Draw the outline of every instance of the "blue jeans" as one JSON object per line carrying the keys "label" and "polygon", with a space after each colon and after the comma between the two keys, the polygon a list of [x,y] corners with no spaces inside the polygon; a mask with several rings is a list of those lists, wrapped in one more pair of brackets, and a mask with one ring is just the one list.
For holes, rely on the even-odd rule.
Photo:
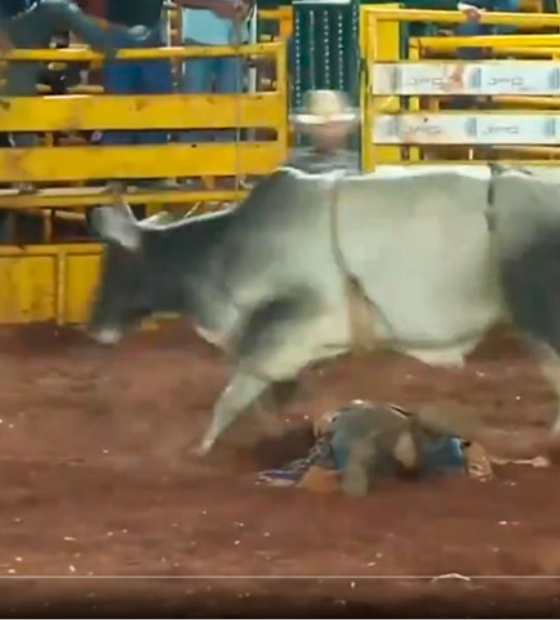
{"label": "blue jeans", "polygon": [[[184,62],[181,89],[183,93],[190,94],[212,93],[229,94],[235,94],[243,91],[242,78],[243,59],[239,57],[217,57],[188,60]],[[235,130],[190,130],[179,133],[179,141],[190,143],[215,141],[220,142],[230,142],[235,140]]]}
{"label": "blue jeans", "polygon": [[[171,93],[173,89],[172,71],[170,62],[166,60],[148,60],[146,61],[118,61],[106,63],[103,70],[103,76],[104,86],[107,93],[121,95],[146,94],[162,94]],[[103,134],[102,143],[106,145],[147,144],[158,144],[167,143],[170,133],[158,131],[130,132],[120,131],[108,131]],[[135,47],[162,47],[162,41],[158,35],[142,44],[135,44]],[[131,45],[128,38],[123,44]]]}
{"label": "blue jeans", "polygon": [[[458,25],[456,31],[456,35],[466,37],[488,35],[501,35],[514,34],[517,28],[510,26],[488,26],[473,22],[466,22]],[[496,0],[493,6],[493,10],[497,12],[502,12],[515,13],[519,11],[519,0]],[[482,58],[481,50],[477,48],[459,48],[457,52],[457,58],[464,60],[476,60]]]}

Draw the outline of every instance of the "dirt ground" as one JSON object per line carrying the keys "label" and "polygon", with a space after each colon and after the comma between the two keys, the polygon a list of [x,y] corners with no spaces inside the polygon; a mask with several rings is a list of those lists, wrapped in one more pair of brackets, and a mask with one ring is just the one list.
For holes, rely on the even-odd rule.
{"label": "dirt ground", "polygon": [[304,375],[301,397],[278,412],[291,434],[284,442],[267,439],[252,448],[261,431],[253,418],[247,417],[207,460],[190,455],[209,419],[211,406],[223,384],[225,368],[221,355],[182,324],[130,336],[122,346],[109,351],[90,343],[78,332],[47,327],[0,331],[0,578],[0,611],[6,616],[117,617],[121,616],[296,617],[448,617],[558,617],[560,610],[560,519],[560,469],[513,465],[497,468],[495,480],[483,483],[460,475],[416,482],[388,481],[364,501],[338,495],[256,486],[255,472],[285,456],[295,456],[308,439],[308,419],[353,398],[364,398],[413,406],[428,402],[456,402],[481,415],[494,426],[527,438],[542,434],[555,404],[536,366],[509,333],[495,334],[462,371],[435,370],[398,356],[342,360]]}

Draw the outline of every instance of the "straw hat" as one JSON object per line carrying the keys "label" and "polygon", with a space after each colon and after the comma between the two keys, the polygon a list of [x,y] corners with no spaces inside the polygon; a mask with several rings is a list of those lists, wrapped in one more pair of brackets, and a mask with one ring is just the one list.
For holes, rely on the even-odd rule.
{"label": "straw hat", "polygon": [[305,112],[293,115],[292,120],[295,125],[304,128],[310,128],[323,126],[331,124],[337,124],[350,127],[356,123],[358,119],[358,114],[350,105],[346,96],[343,92],[331,90],[315,90],[307,92],[306,99]]}

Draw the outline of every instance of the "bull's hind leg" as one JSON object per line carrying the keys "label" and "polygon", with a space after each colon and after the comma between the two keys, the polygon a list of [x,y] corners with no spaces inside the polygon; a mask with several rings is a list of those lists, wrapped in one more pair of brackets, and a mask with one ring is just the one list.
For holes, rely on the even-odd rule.
{"label": "bull's hind leg", "polygon": [[505,299],[512,321],[517,328],[530,337],[529,343],[545,377],[556,394],[558,401],[552,424],[551,437],[551,444],[560,445],[560,282],[560,247],[558,243],[560,232],[553,229],[550,234],[543,235],[513,258],[500,258],[500,276]]}
{"label": "bull's hind leg", "polygon": [[536,357],[538,361],[543,375],[554,392],[557,399],[557,406],[556,411],[552,420],[551,433],[553,443],[560,447],[560,357],[556,351],[549,345],[539,343],[533,346],[536,352]]}

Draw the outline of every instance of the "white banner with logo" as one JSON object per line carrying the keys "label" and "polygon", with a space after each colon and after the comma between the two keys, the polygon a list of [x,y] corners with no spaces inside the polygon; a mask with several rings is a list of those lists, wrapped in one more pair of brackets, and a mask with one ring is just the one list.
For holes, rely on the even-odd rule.
{"label": "white banner with logo", "polygon": [[541,61],[485,61],[476,63],[444,62],[429,62],[373,64],[371,70],[372,79],[371,92],[375,95],[450,95],[458,94],[469,95],[560,95],[560,63]]}
{"label": "white banner with logo", "polygon": [[524,114],[444,114],[412,113],[396,115],[381,115],[374,118],[372,142],[376,144],[454,144],[549,145],[560,145],[560,115]]}

